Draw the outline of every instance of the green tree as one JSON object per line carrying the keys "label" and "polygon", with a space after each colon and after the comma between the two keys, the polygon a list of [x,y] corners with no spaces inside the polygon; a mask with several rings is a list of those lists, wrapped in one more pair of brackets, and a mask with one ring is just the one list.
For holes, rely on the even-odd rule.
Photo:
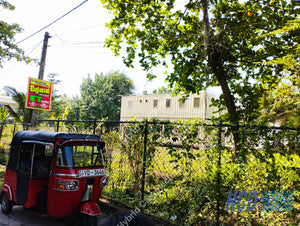
{"label": "green tree", "polygon": [[287,72],[290,72],[289,77],[288,79],[291,81],[294,86],[300,88],[300,63],[299,59],[300,53],[300,46],[298,45],[300,38],[299,34],[300,32],[300,23],[299,16],[297,19],[288,21],[287,22],[281,29],[278,29],[266,34],[262,35],[260,38],[264,39],[264,38],[276,35],[279,35],[285,37],[291,36],[295,36],[296,43],[293,39],[291,43],[285,43],[284,48],[289,49],[289,51],[284,55],[280,56],[276,58],[273,58],[268,62],[265,64],[271,65],[278,64],[282,65]]}
{"label": "green tree", "polygon": [[[286,75],[277,86],[273,89],[269,90],[267,86],[265,89],[267,90],[261,99],[262,113],[262,119],[268,122],[278,122],[291,126],[300,126],[300,64],[299,59],[300,53],[300,49],[299,45],[291,46],[287,45],[284,47],[290,50],[286,55],[272,59],[268,62],[265,63],[269,65],[277,64],[281,64],[286,71]],[[294,33],[300,34],[300,19],[295,19],[297,20],[288,21],[286,25],[282,28],[261,36],[263,38],[268,37],[274,35],[279,35],[288,36]],[[297,39],[297,43],[299,43],[300,36],[298,35]]]}
{"label": "green tree", "polygon": [[[28,64],[31,60],[30,58],[25,56],[23,50],[18,47],[15,43],[14,36],[18,33],[22,32],[22,30],[19,25],[15,23],[11,24],[9,24],[1,20],[0,21],[0,67],[3,67],[2,66],[5,61],[6,60],[15,59],[18,61],[24,61]],[[5,8],[3,9],[12,10],[12,11],[16,8],[8,2],[4,0],[0,0],[0,7]]]}
{"label": "green tree", "polygon": [[7,120],[9,114],[6,108],[4,107],[6,106],[2,106],[1,108],[0,106],[0,141],[1,139],[3,130],[5,125],[5,121]]}
{"label": "green tree", "polygon": [[96,74],[93,80],[89,77],[85,79],[81,85],[81,96],[80,100],[75,98],[75,103],[71,104],[73,108],[70,111],[70,117],[78,116],[74,119],[91,120],[100,120],[107,117],[108,120],[120,120],[121,95],[129,95],[133,93],[134,88],[133,81],[128,78],[125,74],[115,71],[116,72],[111,72],[105,75],[101,74]]}
{"label": "green tree", "polygon": [[81,107],[83,106],[83,102],[81,98],[78,96],[73,97],[69,102],[70,110],[70,111],[67,118],[73,120],[82,120],[81,115]]}
{"label": "green tree", "polygon": [[[252,121],[260,115],[259,101],[264,92],[264,84],[271,90],[279,83],[283,75],[284,69],[281,64],[265,64],[272,59],[286,55],[298,44],[297,32],[289,35],[273,35],[260,39],[261,35],[266,34],[277,29],[281,29],[287,22],[296,18],[298,9],[295,5],[296,1],[288,1],[274,0],[258,1],[218,0],[214,1],[202,0],[189,0],[181,11],[175,0],[142,1],[130,0],[125,1],[119,0],[101,0],[105,7],[113,13],[114,17],[108,25],[111,31],[111,35],[106,42],[106,46],[112,49],[115,54],[119,54],[122,46],[122,41],[126,42],[127,56],[123,56],[124,63],[128,66],[132,66],[136,55],[140,58],[140,64],[147,71],[160,64],[173,67],[173,71],[166,78],[177,93],[182,92],[186,94],[197,93],[209,87],[220,86],[222,90],[221,99],[213,103],[226,106],[230,123],[242,122],[247,123]],[[235,143],[238,143],[238,132],[233,132]],[[149,73],[147,77],[151,79],[157,76]],[[169,55],[172,59],[168,60]]]}
{"label": "green tree", "polygon": [[7,95],[12,97],[15,102],[17,102],[17,106],[15,107],[14,108],[8,105],[6,105],[7,110],[8,110],[10,115],[18,122],[20,122],[28,124],[28,125],[24,125],[24,128],[27,129],[29,128],[29,124],[31,122],[32,114],[32,109],[26,108],[26,96],[24,93],[20,92],[17,91],[14,87],[6,86],[4,88],[5,92],[6,90]]}
{"label": "green tree", "polygon": [[171,94],[172,93],[172,89],[167,87],[166,87],[163,86],[159,88],[152,91],[153,94]]}
{"label": "green tree", "polygon": [[43,112],[39,114],[39,118],[43,119],[48,118],[52,119],[56,119],[60,118],[61,119],[63,118],[66,111],[69,108],[68,103],[69,101],[67,96],[65,95],[59,95],[57,90],[56,87],[60,84],[61,80],[57,79],[58,74],[54,73],[52,73],[47,76],[48,77],[48,81],[53,83],[53,87],[51,99],[51,110],[49,111],[43,111]]}

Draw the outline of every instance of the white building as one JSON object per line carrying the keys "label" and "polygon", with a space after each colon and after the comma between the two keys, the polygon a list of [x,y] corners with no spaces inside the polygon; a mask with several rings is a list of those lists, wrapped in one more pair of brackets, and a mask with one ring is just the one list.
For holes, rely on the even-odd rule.
{"label": "white building", "polygon": [[212,117],[217,108],[211,106],[210,108],[211,100],[214,96],[205,92],[201,92],[199,95],[193,94],[186,98],[184,102],[179,99],[183,98],[180,95],[173,97],[169,94],[158,94],[139,96],[122,96],[121,107],[121,115],[120,120],[125,121],[130,120],[133,116],[139,121],[145,118],[156,118],[162,120],[168,120],[172,121],[181,120],[188,120],[196,118],[206,119]]}
{"label": "white building", "polygon": [[5,96],[0,96],[0,106],[6,105],[10,105],[13,106],[17,104],[12,98],[13,97]]}

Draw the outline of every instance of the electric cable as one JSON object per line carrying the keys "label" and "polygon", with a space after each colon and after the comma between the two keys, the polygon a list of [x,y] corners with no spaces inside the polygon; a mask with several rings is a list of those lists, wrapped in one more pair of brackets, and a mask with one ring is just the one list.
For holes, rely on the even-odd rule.
{"label": "electric cable", "polygon": [[83,31],[97,27],[100,27],[105,26],[105,23],[100,23],[102,24],[99,24],[91,26],[85,27],[70,31],[67,31],[61,34],[68,34],[78,32]]}
{"label": "electric cable", "polygon": [[85,0],[85,1],[81,3],[77,6],[75,7],[71,10],[60,17],[44,27],[30,35],[22,40],[16,43],[16,45],[20,44],[21,43],[35,35],[47,28],[55,23],[61,19],[69,14],[73,11],[75,10],[88,1],[89,0]]}
{"label": "electric cable", "polygon": [[[44,42],[42,41],[41,40],[38,44],[31,48],[30,52],[27,54],[30,55],[37,47],[42,46],[40,45]],[[26,50],[25,51],[26,53]]]}
{"label": "electric cable", "polygon": [[[5,76],[13,71],[23,63],[22,61],[19,61],[17,62],[4,73],[2,74],[0,74],[0,79],[3,79]],[[31,47],[26,50],[24,50],[25,52],[29,51],[28,55],[30,54],[40,46],[42,46],[40,45],[44,42],[43,41],[39,41],[39,42],[32,47]]]}

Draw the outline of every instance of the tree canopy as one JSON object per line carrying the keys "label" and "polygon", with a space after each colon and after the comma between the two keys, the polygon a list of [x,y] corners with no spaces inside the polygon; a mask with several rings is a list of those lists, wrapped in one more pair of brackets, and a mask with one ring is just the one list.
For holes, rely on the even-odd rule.
{"label": "tree canopy", "polygon": [[77,97],[73,99],[68,119],[85,120],[101,120],[105,118],[109,120],[120,120],[121,95],[129,95],[133,93],[134,87],[133,82],[128,76],[123,73],[116,71],[109,73],[105,75],[101,74],[96,74],[93,80],[89,77],[85,79],[81,85],[81,97],[79,98]]}
{"label": "tree canopy", "polygon": [[[9,86],[5,86],[4,89],[5,90],[7,95],[12,97],[15,102],[17,102],[17,106],[16,107],[12,107],[9,105],[4,106],[6,107],[9,113],[16,121],[17,122],[21,122],[27,124],[28,124],[31,122],[32,114],[32,109],[26,108],[26,94],[22,92],[17,91],[14,87]],[[29,125],[24,125],[26,129]]]}
{"label": "tree canopy", "polygon": [[[30,58],[25,56],[24,51],[20,48],[19,48],[15,42],[14,37],[16,34],[22,32],[22,30],[19,25],[15,23],[11,24],[7,23],[4,21],[0,20],[0,68],[6,60],[15,59],[18,61],[24,61],[28,63],[32,60]],[[14,6],[9,3],[9,2],[4,0],[0,0],[0,9],[14,10],[15,8]]]}
{"label": "tree canopy", "polygon": [[[262,113],[263,113],[261,117],[262,119],[270,122],[275,121],[292,126],[299,127],[300,123],[300,63],[299,59],[300,53],[300,49],[299,44],[293,48],[288,47],[290,46],[285,46],[285,48],[290,49],[289,53],[281,57],[275,58],[269,62],[266,63],[270,65],[275,64],[281,64],[286,72],[285,75],[280,82],[274,89],[270,89],[265,93],[261,99]],[[295,19],[290,21],[282,28],[269,33],[262,36],[279,35],[287,35],[290,33],[296,33],[300,34],[300,21],[299,19]],[[300,35],[298,35],[297,43],[299,43]]]}
{"label": "tree canopy", "polygon": [[[135,57],[139,57],[140,65],[147,71],[160,64],[173,67],[173,71],[167,75],[167,79],[173,89],[186,94],[195,93],[212,86],[220,86],[222,90],[221,99],[214,104],[224,104],[227,109],[230,122],[250,122],[260,114],[260,100],[264,93],[277,86],[286,73],[295,73],[291,68],[287,68],[279,61],[273,61],[288,55],[292,57],[295,61],[299,60],[299,55],[294,54],[299,41],[299,28],[280,34],[271,32],[284,28],[291,20],[298,20],[298,13],[295,1],[270,0],[260,1],[218,0],[214,1],[202,0],[189,0],[183,7],[174,0],[150,0],[146,1],[126,0],[101,0],[105,7],[113,13],[114,17],[107,26],[111,29],[111,34],[106,42],[106,46],[112,49],[115,54],[119,54],[123,42],[125,42],[127,55],[123,56],[124,62],[127,66],[133,66]],[[148,78],[159,76],[149,73]]]}
{"label": "tree canopy", "polygon": [[43,118],[56,119],[61,118],[59,119],[64,119],[65,114],[68,110],[69,108],[68,103],[68,99],[66,95],[60,95],[59,96],[58,91],[56,88],[61,82],[61,80],[57,79],[58,74],[54,73],[51,73],[47,75],[48,81],[53,83],[53,88],[51,98],[51,110],[49,111],[41,111],[39,114],[39,118]]}

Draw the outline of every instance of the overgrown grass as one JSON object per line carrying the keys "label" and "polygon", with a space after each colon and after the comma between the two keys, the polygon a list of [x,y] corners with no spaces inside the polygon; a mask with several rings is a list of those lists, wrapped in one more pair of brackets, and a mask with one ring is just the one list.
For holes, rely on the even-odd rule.
{"label": "overgrown grass", "polygon": [[[0,142],[1,145],[4,146],[8,147],[10,144],[13,136],[14,126],[9,124],[7,125],[5,125],[3,130]],[[18,129],[18,126],[16,126],[15,129]]]}
{"label": "overgrown grass", "polygon": [[[165,148],[159,148],[152,158],[152,164],[146,169],[145,188],[145,198],[146,202],[145,211],[158,216],[182,225],[191,225],[214,224],[216,212],[216,200],[219,198],[221,213],[220,221],[227,225],[251,224],[270,225],[274,224],[287,225],[298,225],[300,222],[300,207],[299,203],[300,197],[299,188],[300,176],[296,174],[300,171],[300,157],[296,155],[283,156],[279,154],[274,154],[271,158],[267,158],[263,161],[253,155],[249,155],[247,163],[232,163],[232,153],[222,149],[221,176],[220,194],[218,194],[216,178],[217,172],[216,156],[209,160],[206,156],[207,152],[204,150],[194,150],[195,159],[182,159],[176,163],[172,162],[173,158]],[[134,188],[133,183],[134,178],[126,161],[126,154],[117,151],[118,155],[113,160],[110,166],[109,174],[111,175],[110,183],[104,190],[105,195],[123,202],[131,206],[136,206],[141,207],[141,198],[140,187]],[[261,197],[260,195],[263,190],[293,190],[294,203],[292,211],[279,213],[275,211],[269,212],[265,211],[261,211]],[[240,212],[229,212],[225,211],[227,196],[230,189],[241,190],[256,190],[260,196],[256,207],[253,211],[249,212],[244,211]]]}
{"label": "overgrown grass", "polygon": [[2,187],[4,180],[4,178],[6,167],[0,164],[0,187]]}
{"label": "overgrown grass", "polygon": [[[220,205],[220,221],[226,225],[300,225],[300,158],[296,150],[287,148],[283,146],[273,148],[272,144],[277,144],[277,137],[269,137],[269,133],[265,133],[264,141],[268,141],[266,148],[256,149],[246,143],[244,144],[245,161],[241,161],[232,153],[230,148],[218,150],[214,135],[215,131],[211,131],[208,136],[209,142],[206,148],[196,150],[190,147],[200,141],[189,134],[189,127],[185,130],[178,129],[177,134],[180,138],[170,136],[164,131],[166,127],[157,128],[153,133],[158,137],[162,137],[167,141],[177,141],[183,137],[187,139],[180,148],[164,148],[156,146],[154,150],[151,142],[155,143],[153,136],[148,134],[148,144],[147,148],[151,153],[147,155],[145,185],[145,203],[141,202],[141,180],[143,152],[143,129],[129,127],[131,135],[128,141],[117,132],[109,132],[104,137],[107,144],[107,172],[110,177],[109,185],[103,190],[104,195],[123,202],[133,207],[144,205],[144,210],[180,225],[209,225],[215,223],[217,200]],[[293,190],[293,209],[289,212],[261,211],[261,195],[262,190]],[[229,212],[225,211],[227,197],[229,189],[236,190],[256,190],[259,195],[258,206],[251,212],[243,211],[235,211]],[[256,143],[255,139],[250,136],[256,131],[244,132],[245,142]],[[218,166],[218,156],[221,150],[221,167]],[[12,140],[6,136],[3,140]],[[170,134],[174,129],[169,130]],[[228,144],[227,140],[223,145]],[[195,132],[195,128],[190,131]]]}

